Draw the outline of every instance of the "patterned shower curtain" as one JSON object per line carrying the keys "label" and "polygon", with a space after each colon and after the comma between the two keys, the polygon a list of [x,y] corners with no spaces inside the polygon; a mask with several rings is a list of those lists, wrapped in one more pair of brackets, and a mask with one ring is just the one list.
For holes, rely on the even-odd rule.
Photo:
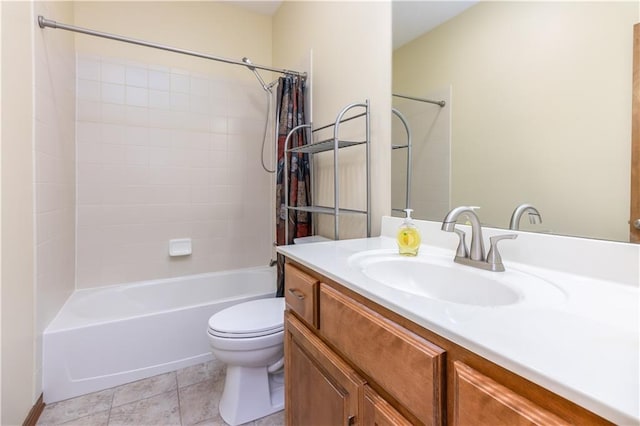
{"label": "patterned shower curtain", "polygon": [[[306,123],[304,107],[305,103],[305,78],[288,75],[279,79],[278,92],[278,103],[279,107],[278,128],[276,203],[276,237],[277,245],[292,244],[295,238],[311,235],[311,225],[312,217],[310,213],[285,209],[284,178],[288,179],[289,185],[289,206],[306,206],[311,205],[311,190],[309,154],[297,153],[288,156],[288,176],[284,177],[284,144],[287,136],[294,127]],[[300,146],[308,143],[309,129],[303,128],[294,133],[289,140],[289,148]],[[277,297],[284,297],[284,257],[278,253],[278,276]],[[288,241],[285,241],[285,226],[289,226]]]}

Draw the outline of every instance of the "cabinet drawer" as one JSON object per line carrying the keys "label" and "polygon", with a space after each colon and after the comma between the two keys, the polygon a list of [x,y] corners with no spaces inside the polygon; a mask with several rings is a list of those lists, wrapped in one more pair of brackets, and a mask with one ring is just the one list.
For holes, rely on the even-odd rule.
{"label": "cabinet drawer", "polygon": [[568,425],[568,423],[506,387],[459,361],[454,361],[454,400],[453,425],[485,425],[489,426],[534,425]]}
{"label": "cabinet drawer", "polygon": [[289,263],[285,263],[285,298],[287,306],[309,325],[317,329],[317,311],[316,306],[318,286],[319,282],[313,277],[307,274]]}
{"label": "cabinet drawer", "polygon": [[402,405],[424,424],[434,425],[443,424],[443,387],[444,350],[401,326],[385,318],[363,305],[327,286],[322,283],[319,293],[319,331],[335,348]]}

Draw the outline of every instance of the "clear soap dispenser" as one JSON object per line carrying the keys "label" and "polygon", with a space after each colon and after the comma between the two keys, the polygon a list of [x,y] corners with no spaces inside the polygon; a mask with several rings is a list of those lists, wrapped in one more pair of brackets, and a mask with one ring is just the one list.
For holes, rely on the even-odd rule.
{"label": "clear soap dispenser", "polygon": [[418,229],[413,222],[411,215],[412,209],[403,209],[406,213],[406,217],[403,223],[398,230],[397,237],[397,242],[400,255],[411,256],[416,256],[418,253],[421,241],[421,237]]}

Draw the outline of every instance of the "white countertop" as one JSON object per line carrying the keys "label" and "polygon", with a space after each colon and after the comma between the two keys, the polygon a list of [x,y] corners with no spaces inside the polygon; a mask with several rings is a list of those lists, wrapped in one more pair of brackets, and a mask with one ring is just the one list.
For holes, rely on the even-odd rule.
{"label": "white countertop", "polygon": [[[638,320],[639,302],[639,287],[508,261],[503,254],[504,267],[535,275],[551,282],[566,296],[549,303],[508,305],[500,307],[479,307],[438,301],[392,289],[369,278],[358,269],[350,265],[348,260],[352,255],[371,250],[397,250],[395,238],[384,237],[336,241],[277,247],[279,252],[420,325],[582,406],[615,423],[623,425],[640,424],[639,365],[640,361]],[[431,245],[421,245],[420,252],[453,259],[455,250]]]}

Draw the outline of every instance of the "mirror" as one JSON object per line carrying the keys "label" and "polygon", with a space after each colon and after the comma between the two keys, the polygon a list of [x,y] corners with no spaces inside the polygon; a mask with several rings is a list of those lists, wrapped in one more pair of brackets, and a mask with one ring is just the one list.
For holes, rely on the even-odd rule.
{"label": "mirror", "polygon": [[[484,225],[507,228],[516,206],[526,203],[537,207],[543,223],[530,224],[526,212],[519,223],[522,230],[622,241],[628,241],[629,232],[633,27],[640,15],[638,1],[604,2],[505,2],[481,1],[420,36],[395,49],[393,55],[393,93],[446,101],[445,107],[394,97],[394,106],[407,118],[413,134],[411,202],[416,218],[440,221],[451,207],[462,205],[479,206],[478,214]],[[406,150],[396,149],[392,155],[392,208],[405,208]],[[393,117],[393,144],[407,143],[400,120]],[[460,2],[394,2],[394,15],[400,3],[403,8]]]}

